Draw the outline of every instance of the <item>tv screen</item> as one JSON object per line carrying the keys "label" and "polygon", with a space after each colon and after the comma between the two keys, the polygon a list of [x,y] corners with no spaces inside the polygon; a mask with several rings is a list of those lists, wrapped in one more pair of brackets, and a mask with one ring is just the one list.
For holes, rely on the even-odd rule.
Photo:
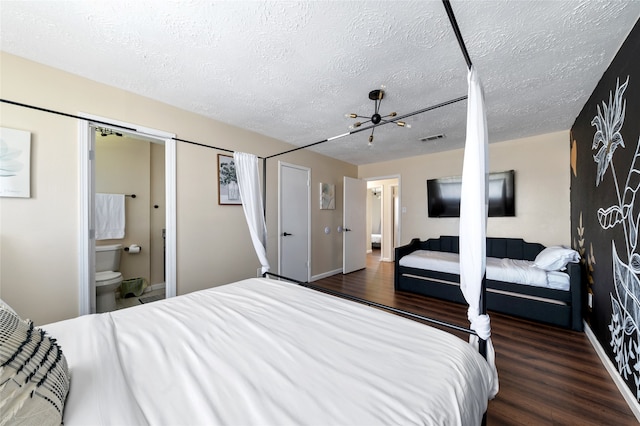
{"label": "tv screen", "polygon": [[[459,217],[460,213],[461,177],[448,177],[444,178],[432,179],[427,180],[428,217]],[[489,217],[496,217],[515,216],[515,174],[514,170],[504,172],[490,173],[489,178],[488,195],[489,199],[488,214]]]}

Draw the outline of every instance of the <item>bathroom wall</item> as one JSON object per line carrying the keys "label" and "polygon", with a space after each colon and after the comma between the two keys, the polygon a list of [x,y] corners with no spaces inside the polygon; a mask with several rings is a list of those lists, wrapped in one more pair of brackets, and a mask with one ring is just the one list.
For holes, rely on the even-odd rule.
{"label": "bathroom wall", "polygon": [[97,132],[96,139],[96,192],[136,194],[136,198],[125,197],[126,230],[124,239],[99,241],[96,245],[113,244],[122,244],[124,248],[132,244],[140,245],[143,249],[139,254],[122,253],[120,269],[125,279],[139,277],[145,278],[150,285],[164,283],[165,279],[164,273],[165,267],[163,230],[166,224],[165,213],[165,149],[163,144],[150,142],[129,136],[119,137],[115,135],[101,136]]}

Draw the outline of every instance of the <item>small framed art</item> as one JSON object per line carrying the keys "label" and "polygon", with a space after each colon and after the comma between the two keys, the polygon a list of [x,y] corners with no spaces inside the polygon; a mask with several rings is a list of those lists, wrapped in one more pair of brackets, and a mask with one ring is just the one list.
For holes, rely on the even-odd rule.
{"label": "small framed art", "polygon": [[31,132],[0,127],[0,197],[7,197],[30,198],[30,152]]}
{"label": "small framed art", "polygon": [[237,178],[235,165],[233,157],[222,154],[218,154],[218,201],[219,205],[240,205],[242,204]]}
{"label": "small framed art", "polygon": [[335,185],[326,183],[320,183],[320,209],[335,209]]}

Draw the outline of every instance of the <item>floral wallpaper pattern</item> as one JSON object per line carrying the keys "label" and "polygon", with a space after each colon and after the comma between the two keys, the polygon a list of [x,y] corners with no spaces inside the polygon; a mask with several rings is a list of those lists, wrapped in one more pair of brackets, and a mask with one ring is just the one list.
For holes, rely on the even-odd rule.
{"label": "floral wallpaper pattern", "polygon": [[611,335],[610,344],[613,350],[618,371],[627,380],[632,374],[635,385],[636,398],[640,399],[640,304],[640,281],[637,276],[640,272],[640,254],[637,246],[640,215],[635,207],[635,197],[640,187],[640,164],[636,161],[640,155],[640,138],[636,146],[635,153],[625,181],[619,182],[614,162],[614,155],[618,147],[625,148],[625,144],[620,131],[624,123],[626,104],[623,96],[629,82],[629,76],[621,86],[617,81],[615,93],[610,95],[608,104],[603,101],[602,109],[598,105],[598,113],[590,123],[597,128],[593,140],[592,149],[598,151],[593,157],[597,165],[596,186],[599,186],[605,173],[610,170],[612,174],[618,203],[605,208],[601,207],[597,210],[598,221],[604,230],[620,226],[624,228],[625,246],[620,248],[624,253],[621,260],[614,240],[611,241],[613,265],[613,280],[615,292],[611,292],[612,313],[609,328]]}
{"label": "floral wallpaper pattern", "polygon": [[640,190],[640,79],[640,62],[637,58],[640,50],[640,21],[638,21],[604,73],[573,124],[570,137],[571,161],[571,225],[574,247],[582,256],[582,282],[587,294],[585,319],[598,342],[632,395],[640,402],[640,199],[636,205],[636,197]]}

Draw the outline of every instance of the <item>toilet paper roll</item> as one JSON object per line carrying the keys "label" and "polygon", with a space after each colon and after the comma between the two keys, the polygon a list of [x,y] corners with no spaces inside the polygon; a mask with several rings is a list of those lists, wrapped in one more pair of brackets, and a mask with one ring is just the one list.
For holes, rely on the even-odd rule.
{"label": "toilet paper roll", "polygon": [[128,253],[131,254],[135,254],[140,253],[141,249],[141,247],[135,244],[133,244],[128,247]]}

